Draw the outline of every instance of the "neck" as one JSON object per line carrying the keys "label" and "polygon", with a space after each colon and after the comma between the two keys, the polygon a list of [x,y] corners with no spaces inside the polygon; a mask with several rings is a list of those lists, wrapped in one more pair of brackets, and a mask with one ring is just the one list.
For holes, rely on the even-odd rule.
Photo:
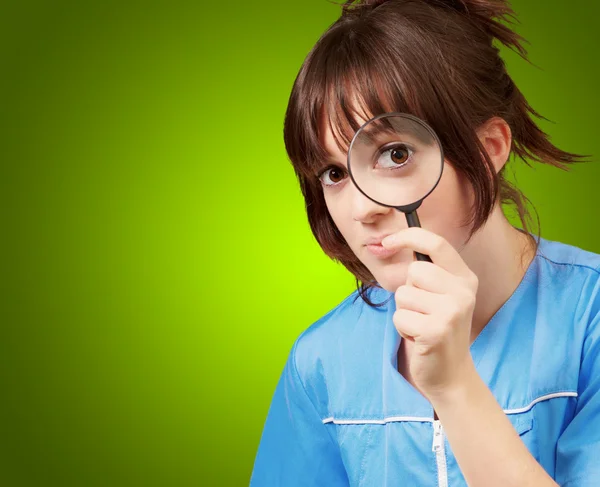
{"label": "neck", "polygon": [[529,237],[512,226],[503,213],[500,207],[496,206],[485,225],[475,233],[471,239],[460,251],[462,257],[473,272],[478,276],[479,284],[472,323],[471,342],[475,339],[493,316],[514,292],[522,280],[526,271],[535,255],[535,249]]}

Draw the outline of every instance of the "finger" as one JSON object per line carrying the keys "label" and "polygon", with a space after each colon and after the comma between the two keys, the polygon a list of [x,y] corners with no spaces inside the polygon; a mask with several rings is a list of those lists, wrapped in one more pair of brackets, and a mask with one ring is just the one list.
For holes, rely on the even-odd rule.
{"label": "finger", "polygon": [[431,324],[428,321],[428,315],[405,309],[397,309],[394,313],[393,318],[393,322],[399,334],[406,338],[406,337],[414,339],[427,335],[430,331]]}
{"label": "finger", "polygon": [[413,250],[430,256],[432,262],[446,270],[452,274],[465,277],[470,277],[472,272],[454,247],[444,238],[428,230],[418,227],[409,227],[384,238],[381,243],[383,247],[390,249],[396,249],[409,248]]}
{"label": "finger", "polygon": [[432,314],[435,310],[440,308],[444,304],[440,298],[442,294],[436,294],[420,288],[408,285],[403,285],[396,290],[395,295],[396,308],[409,310],[425,314]]}
{"label": "finger", "polygon": [[407,272],[406,285],[416,287],[431,293],[442,294],[450,293],[461,284],[457,281],[457,276],[450,273],[436,264],[432,265],[432,263],[421,261],[413,261],[408,267]]}

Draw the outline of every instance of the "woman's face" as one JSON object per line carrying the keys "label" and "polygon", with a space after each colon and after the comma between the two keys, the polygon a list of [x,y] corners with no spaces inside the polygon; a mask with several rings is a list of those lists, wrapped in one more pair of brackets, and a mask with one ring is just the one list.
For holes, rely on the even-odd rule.
{"label": "woman's face", "polygon": [[[329,168],[320,176],[324,197],[329,212],[335,224],[356,256],[369,270],[381,286],[392,293],[401,285],[405,283],[407,267],[414,259],[413,251],[408,248],[387,257],[377,255],[365,245],[369,239],[380,238],[408,227],[404,213],[388,207],[381,206],[364,196],[354,185],[348,175],[346,161],[347,155],[338,148],[328,124],[322,123],[322,135],[324,144],[338,169]],[[456,172],[449,163],[445,160],[441,179],[435,189],[423,202],[418,211],[421,226],[443,237],[458,250],[466,242],[468,235],[468,228],[461,226],[469,213],[472,200],[472,192],[470,184]],[[359,120],[360,124],[367,120]]]}

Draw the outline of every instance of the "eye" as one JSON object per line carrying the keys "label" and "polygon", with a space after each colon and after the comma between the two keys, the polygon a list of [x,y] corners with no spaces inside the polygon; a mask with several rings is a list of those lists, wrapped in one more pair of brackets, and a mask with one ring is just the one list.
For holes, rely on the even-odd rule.
{"label": "eye", "polygon": [[402,167],[409,163],[414,152],[411,148],[404,144],[398,144],[382,151],[377,161],[380,167],[384,169],[397,169]]}
{"label": "eye", "polygon": [[321,182],[324,186],[334,186],[340,183],[345,177],[345,170],[339,167],[335,166],[329,166],[320,173],[318,177]]}

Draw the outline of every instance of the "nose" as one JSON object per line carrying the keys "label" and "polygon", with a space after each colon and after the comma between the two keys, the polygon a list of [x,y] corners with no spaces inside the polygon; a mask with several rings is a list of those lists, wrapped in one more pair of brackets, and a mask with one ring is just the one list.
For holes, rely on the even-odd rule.
{"label": "nose", "polygon": [[354,185],[350,184],[350,191],[352,192],[351,199],[351,209],[352,217],[355,221],[359,221],[365,223],[371,223],[376,220],[379,216],[386,214],[393,210],[393,208],[387,207],[374,202],[366,196]]}

